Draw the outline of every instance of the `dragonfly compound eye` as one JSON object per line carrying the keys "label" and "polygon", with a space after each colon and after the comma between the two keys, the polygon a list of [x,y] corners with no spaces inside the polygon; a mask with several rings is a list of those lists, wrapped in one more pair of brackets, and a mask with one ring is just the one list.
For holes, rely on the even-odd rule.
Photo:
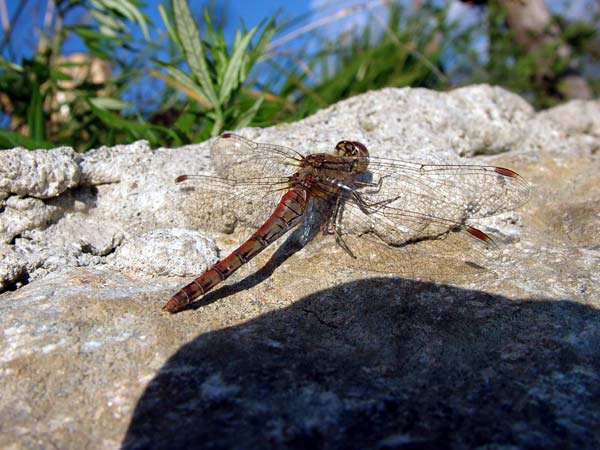
{"label": "dragonfly compound eye", "polygon": [[336,155],[344,157],[356,156],[357,152],[357,149],[354,142],[345,140],[342,140],[336,145],[335,150]]}
{"label": "dragonfly compound eye", "polygon": [[338,143],[335,148],[335,153],[337,156],[349,158],[357,158],[353,163],[353,171],[357,172],[361,172],[367,169],[369,153],[365,145],[359,142],[343,140]]}
{"label": "dragonfly compound eye", "polygon": [[338,143],[335,148],[335,154],[338,156],[351,156],[353,147],[352,143],[349,141],[344,140],[339,142]]}
{"label": "dragonfly compound eye", "polygon": [[354,152],[352,156],[364,157],[368,157],[369,153],[367,147],[363,144],[359,142],[355,141],[352,141],[351,144],[352,144],[354,148]]}
{"label": "dragonfly compound eye", "polygon": [[365,145],[359,142],[355,141],[351,141],[343,140],[338,143],[335,148],[335,152],[338,156],[347,157],[367,157],[369,154],[367,149]]}

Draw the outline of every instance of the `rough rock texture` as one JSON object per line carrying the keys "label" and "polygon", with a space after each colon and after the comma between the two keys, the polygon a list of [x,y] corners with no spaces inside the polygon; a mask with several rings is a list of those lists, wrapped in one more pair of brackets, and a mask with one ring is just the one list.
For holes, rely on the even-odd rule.
{"label": "rough rock texture", "polygon": [[[173,228],[168,230],[160,229],[145,233],[126,242],[118,248],[116,252],[107,259],[108,263],[117,269],[139,275],[170,275],[183,276],[193,273],[203,273],[218,261],[218,251],[214,241],[190,230]],[[169,239],[173,239],[166,249],[169,254],[165,255],[165,242]]]}
{"label": "rough rock texture", "polygon": [[[374,155],[396,158],[500,165],[517,170],[534,186],[532,198],[523,208],[478,222],[499,240],[498,260],[484,268],[435,259],[438,268],[416,259],[410,245],[401,254],[421,281],[336,265],[334,250],[315,241],[299,252],[270,249],[226,286],[206,295],[193,309],[171,316],[159,309],[176,290],[215,261],[214,236],[224,254],[249,235],[245,197],[221,203],[199,195],[192,185],[176,185],[173,178],[184,173],[214,173],[208,143],[176,149],[151,149],[143,142],[77,154],[68,149],[34,152],[17,149],[0,152],[0,290],[0,430],[0,448],[380,448],[600,448],[600,172],[600,102],[575,101],[538,113],[520,98],[496,87],[475,86],[444,93],[415,89],[387,89],[346,100],[295,124],[238,131],[252,140],[288,145],[304,153],[328,151],[342,138],[365,142]],[[428,241],[433,250],[450,242]]]}
{"label": "rough rock texture", "polygon": [[0,168],[0,199],[4,199],[13,194],[41,198],[49,198],[59,195],[68,189],[76,186],[80,178],[79,157],[71,148],[64,147],[55,149],[51,152],[29,152],[18,149],[7,150],[3,151]]}

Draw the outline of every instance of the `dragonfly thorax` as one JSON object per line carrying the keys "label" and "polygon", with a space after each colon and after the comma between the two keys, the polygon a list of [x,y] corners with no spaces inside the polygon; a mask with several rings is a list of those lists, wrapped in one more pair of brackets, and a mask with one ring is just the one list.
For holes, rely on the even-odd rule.
{"label": "dragonfly thorax", "polygon": [[354,177],[367,169],[369,162],[369,153],[365,145],[359,142],[351,141],[340,141],[336,146],[333,154],[325,153],[310,154],[303,157],[300,163],[300,172],[304,172],[330,179],[340,179],[342,180]]}
{"label": "dragonfly thorax", "polygon": [[316,169],[313,167],[309,166],[303,168],[289,177],[288,180],[288,184],[290,188],[299,188],[305,190],[311,198],[320,198],[329,197],[335,195],[339,192],[338,180],[330,178],[326,175],[327,169]]}
{"label": "dragonfly thorax", "polygon": [[291,187],[301,188],[309,192],[312,197],[327,197],[338,194],[348,182],[351,182],[367,169],[369,162],[369,154],[366,146],[358,142],[350,141],[342,141],[337,144],[333,154],[324,153],[310,154],[303,157],[299,165],[299,170],[288,179]]}

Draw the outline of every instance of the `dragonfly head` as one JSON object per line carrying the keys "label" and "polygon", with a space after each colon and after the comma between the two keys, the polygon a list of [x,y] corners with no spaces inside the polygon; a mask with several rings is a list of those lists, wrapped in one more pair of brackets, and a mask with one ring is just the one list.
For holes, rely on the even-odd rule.
{"label": "dragonfly head", "polygon": [[356,158],[356,164],[355,168],[356,172],[362,172],[366,170],[368,166],[368,160],[369,154],[368,150],[365,145],[359,142],[355,141],[351,141],[343,140],[338,143],[335,148],[335,152],[336,156],[345,157]]}

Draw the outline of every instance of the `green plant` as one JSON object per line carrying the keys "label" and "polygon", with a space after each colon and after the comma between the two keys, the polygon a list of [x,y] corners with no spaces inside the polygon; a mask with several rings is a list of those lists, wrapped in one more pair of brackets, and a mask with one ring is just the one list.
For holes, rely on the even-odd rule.
{"label": "green plant", "polygon": [[[175,63],[159,62],[160,66],[167,74],[165,80],[196,101],[195,117],[202,123],[196,139],[204,139],[208,133],[213,136],[218,134],[224,129],[233,129],[246,126],[250,123],[263,103],[264,97],[260,95],[248,106],[248,91],[243,92],[242,87],[251,69],[263,54],[265,49],[276,30],[275,21],[271,20],[248,30],[237,31],[232,47],[228,48],[222,29],[216,26],[205,9],[204,20],[206,33],[205,40],[201,37],[186,0],[172,0],[173,21],[169,16],[165,9],[161,7],[161,13],[169,34],[171,41],[175,43],[190,70],[189,75]],[[189,110],[187,115],[183,115],[181,121],[185,124],[189,124]],[[261,28],[255,43],[251,41]]]}
{"label": "green plant", "polygon": [[[266,126],[299,119],[350,96],[385,87],[417,86],[440,90],[477,81],[502,85],[523,95],[540,108],[567,98],[559,81],[574,72],[585,77],[595,95],[600,94],[600,78],[597,71],[600,55],[598,16],[573,23],[556,17],[552,25],[561,32],[549,44],[527,51],[517,45],[506,19],[506,14],[496,1],[477,1],[486,20],[467,28],[449,20],[448,7],[436,0],[413,2],[412,8],[402,7],[399,1],[372,0],[360,5],[339,8],[319,20],[303,16],[276,26],[274,17],[248,29],[239,28],[232,43],[227,43],[223,30],[225,14],[219,15],[216,1],[198,19],[192,16],[187,0],[172,0],[158,7],[166,29],[158,30],[142,12],[144,5],[138,0],[55,0],[56,10],[31,56],[15,62],[4,51],[0,60],[0,105],[10,121],[10,129],[0,131],[0,147],[45,148],[67,144],[81,151],[95,147],[146,139],[153,146],[174,146],[203,140],[224,130],[251,125]],[[369,12],[365,24],[337,35],[321,28],[326,24],[347,19],[350,15]],[[64,55],[65,43],[75,36],[84,41],[86,51],[76,55]],[[0,42],[0,51],[13,43],[8,32]],[[386,8],[386,20],[370,12],[377,8]],[[158,39],[148,39],[151,31],[159,34]],[[566,53],[558,51],[563,44],[571,50]],[[481,40],[489,45],[482,51]],[[84,13],[73,17],[74,10]],[[138,34],[127,30],[134,26]]]}
{"label": "green plant", "polygon": [[290,72],[274,60],[270,61],[271,66],[286,77],[279,93],[279,97],[297,99],[293,109],[278,109],[272,120],[294,120],[305,116],[345,98],[371,90],[387,87],[420,86],[438,89],[448,87],[449,81],[443,69],[444,50],[448,41],[447,37],[453,27],[447,25],[447,9],[425,1],[418,10],[411,13],[397,3],[389,4],[387,22],[382,22],[373,14],[363,28],[351,30],[333,40],[319,36],[320,44],[315,54],[294,55],[294,61],[302,61],[297,70]]}
{"label": "green plant", "polygon": [[573,93],[565,86],[568,79],[575,76],[589,86],[591,93],[596,95],[600,94],[598,71],[587,71],[586,67],[596,67],[600,61],[600,55],[597,50],[599,42],[599,16],[592,16],[584,20],[569,21],[557,15],[552,18],[544,29],[527,33],[521,30],[521,34],[528,37],[528,46],[519,41],[516,31],[510,27],[506,6],[503,2],[487,1],[485,12],[486,22],[471,29],[472,40],[484,38],[489,43],[485,58],[463,51],[461,55],[466,68],[464,79],[464,83],[485,83],[501,85],[522,95],[537,108],[547,108],[572,97]]}
{"label": "green plant", "polygon": [[[33,56],[16,63],[0,57],[0,99],[4,112],[10,116],[12,130],[0,130],[0,146],[5,148],[20,145],[30,148],[46,148],[60,144],[71,145],[82,150],[121,139],[116,135],[120,132],[105,118],[114,111],[122,111],[129,105],[120,98],[135,79],[136,68],[117,56],[123,54],[123,50],[128,50],[133,39],[126,26],[129,22],[139,26],[145,38],[149,38],[148,29],[149,19],[139,10],[142,5],[138,0],[90,0],[80,1],[56,0],[53,15],[52,26],[43,30]],[[62,55],[64,42],[74,36],[79,37],[85,44],[88,53]],[[72,12],[84,9],[89,14],[84,22],[69,23],[66,19]],[[132,128],[123,133],[131,138]],[[114,69],[120,70],[120,74],[112,75]]]}

